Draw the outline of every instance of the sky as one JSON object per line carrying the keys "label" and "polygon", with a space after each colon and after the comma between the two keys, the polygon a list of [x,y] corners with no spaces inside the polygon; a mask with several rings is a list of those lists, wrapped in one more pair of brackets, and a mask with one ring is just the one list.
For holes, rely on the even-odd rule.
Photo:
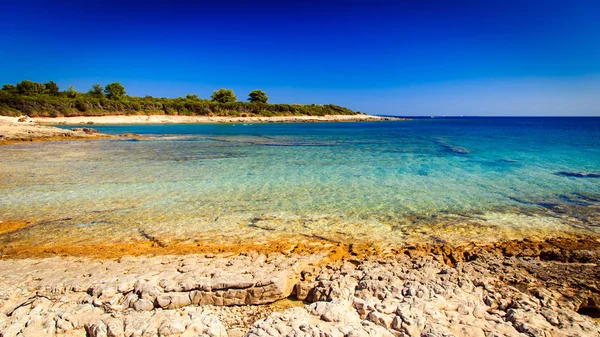
{"label": "sky", "polygon": [[253,88],[266,91],[272,103],[297,103],[336,104],[372,114],[415,116],[522,115],[600,115],[600,0],[543,1],[435,1],[431,0],[389,1],[176,1],[41,1],[0,1],[0,83],[14,83],[26,79],[43,82],[54,79],[64,90],[71,85],[85,92],[95,83],[122,82],[129,95],[142,96],[178,97],[191,93],[207,98],[218,88],[232,88],[242,101]]}

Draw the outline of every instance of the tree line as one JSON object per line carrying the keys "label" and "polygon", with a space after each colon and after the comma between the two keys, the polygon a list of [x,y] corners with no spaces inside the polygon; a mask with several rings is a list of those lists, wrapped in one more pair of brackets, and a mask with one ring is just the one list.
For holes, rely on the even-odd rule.
{"label": "tree line", "polygon": [[222,88],[214,91],[209,99],[202,99],[196,94],[189,94],[184,97],[172,98],[161,98],[149,96],[142,97],[128,96],[124,87],[118,82],[113,82],[103,86],[99,83],[95,84],[86,92],[79,92],[72,86],[62,91],[54,81],[40,83],[27,80],[23,80],[15,85],[5,84],[0,90],[0,115],[18,115],[25,114],[32,117],[81,116],[147,114],[227,116],[270,116],[303,115],[319,116],[337,114],[354,114],[358,113],[349,109],[331,104],[326,105],[306,104],[270,104],[266,93],[261,90],[253,90],[248,95],[247,102],[238,101],[233,90]]}

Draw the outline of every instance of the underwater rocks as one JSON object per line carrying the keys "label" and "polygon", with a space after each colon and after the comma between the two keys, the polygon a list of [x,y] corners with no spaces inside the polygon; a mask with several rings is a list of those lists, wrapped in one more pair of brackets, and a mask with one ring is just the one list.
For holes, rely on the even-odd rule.
{"label": "underwater rocks", "polygon": [[461,155],[466,155],[471,153],[472,152],[468,149],[463,147],[445,144],[443,144],[442,147],[445,151]]}
{"label": "underwater rocks", "polygon": [[583,178],[600,178],[600,172],[574,172],[564,171],[560,171],[555,173],[555,175],[568,177]]}
{"label": "underwater rocks", "polygon": [[76,132],[81,132],[85,134],[100,134],[100,132],[98,130],[90,128],[72,128],[71,131]]}
{"label": "underwater rocks", "polygon": [[[600,336],[600,324],[592,319],[600,309],[600,241],[593,236],[588,238],[509,241],[490,245],[470,245],[458,247],[421,245],[410,247],[385,256],[346,257],[332,261],[321,255],[296,255],[248,253],[244,255],[199,255],[144,257],[124,257],[118,260],[90,260],[78,258],[15,259],[0,260],[0,336],[41,336],[64,335],[115,336],[453,336]],[[305,301],[277,313],[271,302],[291,296]]]}

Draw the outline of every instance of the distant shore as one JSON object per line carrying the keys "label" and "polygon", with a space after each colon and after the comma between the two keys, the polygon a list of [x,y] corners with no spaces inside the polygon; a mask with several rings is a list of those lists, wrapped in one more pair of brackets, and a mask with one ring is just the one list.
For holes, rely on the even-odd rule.
{"label": "distant shore", "polygon": [[[248,123],[301,123],[324,122],[357,122],[396,121],[409,120],[405,118],[384,117],[358,114],[360,115],[295,116],[253,117],[196,116],[146,115],[134,115],[128,116],[116,115],[112,116],[40,117],[32,118],[27,116],[19,117],[0,116],[0,145],[22,142],[67,140],[109,138],[114,136],[102,134],[91,128],[95,125],[154,124],[225,124]],[[79,127],[69,130],[53,127],[53,125],[70,125]],[[120,136],[128,137],[137,135],[127,134]]]}
{"label": "distant shore", "polygon": [[368,121],[376,121],[407,120],[404,118],[384,117],[369,115],[358,115],[336,115],[314,116],[284,116],[262,117],[238,117],[216,116],[184,116],[162,115],[133,115],[125,116],[121,115],[107,116],[88,116],[66,117],[44,117],[28,118],[32,123],[44,125],[60,125],[101,124],[182,124],[239,123],[287,123],[310,122],[345,122]]}
{"label": "distant shore", "polygon": [[112,136],[99,133],[98,131],[85,127],[74,128],[71,130],[67,130],[55,127],[38,125],[29,119],[20,121],[19,118],[0,116],[0,144],[8,144],[21,142],[42,141],[67,140],[84,139],[90,139],[107,138]]}
{"label": "distant shore", "polygon": [[[18,142],[62,140],[87,139],[107,138],[112,136],[99,133],[89,127],[93,125],[138,124],[225,124],[248,123],[296,123],[329,122],[394,121],[408,120],[404,118],[384,117],[358,114],[358,115],[296,116],[252,117],[197,116],[146,115],[138,115],[124,116],[120,115],[106,116],[50,117],[18,117],[0,116],[0,144],[8,144]],[[52,127],[54,125],[67,125],[80,126],[71,130]]]}

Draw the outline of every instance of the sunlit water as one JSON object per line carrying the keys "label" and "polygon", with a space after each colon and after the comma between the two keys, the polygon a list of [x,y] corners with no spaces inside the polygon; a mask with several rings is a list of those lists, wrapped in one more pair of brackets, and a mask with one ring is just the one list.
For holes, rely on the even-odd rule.
{"label": "sunlit water", "polygon": [[459,119],[419,119],[403,122],[203,125],[146,125],[92,126],[102,132],[117,134],[129,132],[153,136],[143,140],[109,140],[25,143],[0,147],[0,219],[33,219],[30,227],[0,237],[4,242],[53,243],[125,242],[150,236],[192,241],[229,239],[266,240],[283,236],[316,236],[333,240],[366,240],[388,242],[483,239],[572,230],[598,232],[600,187],[600,118],[465,118]]}

